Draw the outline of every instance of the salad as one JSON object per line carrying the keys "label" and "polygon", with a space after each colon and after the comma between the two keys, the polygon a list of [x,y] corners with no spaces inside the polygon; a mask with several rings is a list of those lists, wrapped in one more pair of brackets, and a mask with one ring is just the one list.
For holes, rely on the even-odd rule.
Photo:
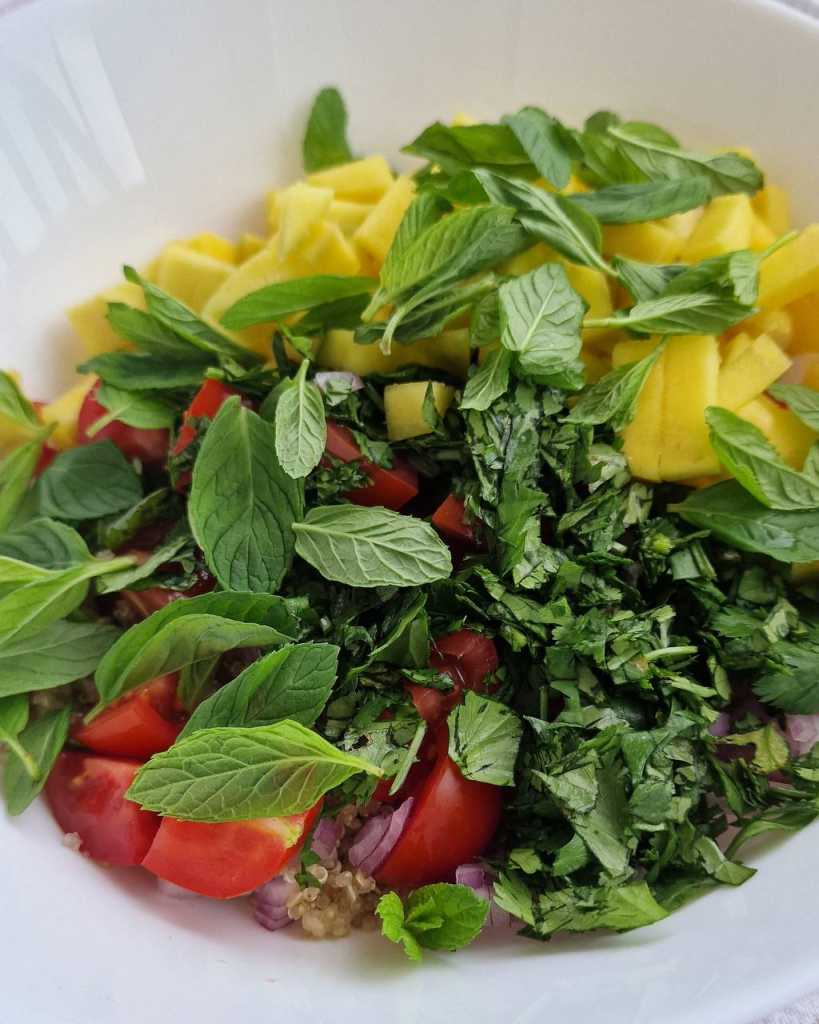
{"label": "salad", "polygon": [[169,891],[225,900],[250,895],[258,923],[274,931],[297,922],[312,937],[340,937],[356,926],[376,926],[410,956],[464,947],[489,925],[543,941],[562,931],[625,930],[655,923],[712,887],[743,885],[755,872],[740,859],[752,839],[809,825],[819,810],[819,224],[791,232],[787,193],[764,179],[750,153],[689,151],[663,128],[600,111],[575,130],[534,106],[491,123],[433,123],[404,149],[423,166],[399,175],[381,155],[359,157],[348,145],[346,107],[335,88],[317,95],[304,133],[304,179],[267,194],[268,233],[231,240],[208,233],[166,245],[155,261],[67,313],[87,352],[80,383],[47,405],[28,399],[13,372],[0,374],[0,720],[7,813],[20,814],[42,790],[68,845],[100,863],[146,869]]}

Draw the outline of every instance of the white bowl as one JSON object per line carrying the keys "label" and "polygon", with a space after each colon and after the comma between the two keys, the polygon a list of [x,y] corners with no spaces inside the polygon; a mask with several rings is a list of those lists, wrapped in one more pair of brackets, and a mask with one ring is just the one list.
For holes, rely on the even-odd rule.
{"label": "white bowl", "polygon": [[[45,398],[70,377],[75,354],[60,313],[68,303],[118,278],[120,263],[145,261],[164,240],[207,228],[234,230],[261,220],[261,192],[299,172],[299,140],[309,99],[320,85],[338,82],[347,97],[357,151],[382,150],[390,157],[426,123],[462,110],[487,118],[533,101],[573,121],[602,106],[658,122],[703,145],[749,144],[773,179],[792,189],[799,218],[819,217],[816,185],[819,24],[773,3],[702,0],[572,0],[406,0],[402,3],[253,0],[125,0],[15,3],[0,18],[0,289],[2,365],[22,369],[30,392]],[[819,985],[816,931],[819,889],[808,876],[819,855],[819,827],[789,839],[759,858],[760,874],[739,890],[719,890],[651,929],[630,934],[540,943],[488,937],[458,956],[433,956],[419,969],[376,935],[317,945],[292,932],[273,936],[254,925],[245,906],[162,897],[146,874],[102,870],[63,847],[44,806],[36,806],[20,819],[0,819],[0,995],[3,1021],[14,1024],[140,1024],[144,1021],[367,1024],[384,1020],[430,1024],[569,1021],[687,1024],[743,1024]]]}

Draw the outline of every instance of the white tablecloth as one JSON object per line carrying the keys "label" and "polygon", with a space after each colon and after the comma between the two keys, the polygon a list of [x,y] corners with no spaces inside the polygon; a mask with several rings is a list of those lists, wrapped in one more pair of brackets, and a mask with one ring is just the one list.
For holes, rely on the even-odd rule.
{"label": "white tablecloth", "polygon": [[756,1024],[817,1024],[819,1020],[819,993],[814,993],[789,1008],[779,1011],[761,1021],[756,1022]]}

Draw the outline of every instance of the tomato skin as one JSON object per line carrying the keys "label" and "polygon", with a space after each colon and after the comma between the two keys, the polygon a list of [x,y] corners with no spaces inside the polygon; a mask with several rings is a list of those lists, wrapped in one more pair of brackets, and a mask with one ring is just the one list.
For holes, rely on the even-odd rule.
{"label": "tomato skin", "polygon": [[212,419],[227,399],[239,393],[236,389],[218,380],[206,379],[194,397],[184,414],[183,421],[171,454],[177,456],[193,441],[197,433],[195,426],[191,425],[190,421],[205,417]]}
{"label": "tomato skin", "polygon": [[178,672],[159,677],[124,696],[103,711],[88,724],[81,724],[72,731],[72,739],[77,743],[99,754],[145,760],[154,754],[165,750],[175,742],[183,723],[175,713]]}
{"label": "tomato skin", "polygon": [[86,395],[78,414],[78,444],[83,445],[105,440],[111,440],[127,458],[138,458],[144,463],[162,463],[167,458],[170,434],[167,429],[143,429],[130,426],[120,421],[115,420],[103,427],[91,437],[87,431],[102,417],[108,415],[108,411],[96,398],[101,382],[97,382]]}
{"label": "tomato skin", "polygon": [[485,678],[497,670],[499,662],[496,646],[490,637],[466,629],[435,639],[429,666],[452,678],[454,686],[451,691],[444,692],[414,684],[407,684],[407,689],[420,716],[427,722],[436,722],[445,717],[460,702],[464,688],[486,693]]}
{"label": "tomato skin", "polygon": [[345,463],[357,461],[360,469],[373,481],[370,486],[354,489],[345,495],[350,501],[363,506],[381,506],[398,511],[419,493],[418,474],[407,462],[394,456],[392,469],[384,469],[361,457],[362,453],[349,429],[330,420],[327,424],[326,453]]}
{"label": "tomato skin", "polygon": [[40,456],[34,470],[33,476],[36,480],[51,464],[58,454],[58,450],[53,448],[47,441],[43,446]]}
{"label": "tomato skin", "polygon": [[451,493],[437,509],[431,519],[433,525],[448,539],[473,548],[477,546],[477,539],[472,524],[466,520],[465,504],[462,500]]}
{"label": "tomato skin", "polygon": [[65,751],[60,754],[45,786],[45,793],[53,815],[65,833],[78,833],[82,842],[81,850],[92,858],[113,865],[126,866],[139,864],[149,849],[160,825],[159,816],[126,799],[124,795],[141,765],[136,760],[119,760],[73,751]]}
{"label": "tomato skin", "polygon": [[409,889],[450,878],[459,865],[477,859],[490,842],[499,824],[502,808],[502,791],[500,787],[465,779],[456,765],[442,750],[431,772],[415,794],[415,802],[402,835],[374,876],[380,885],[388,888]]}
{"label": "tomato skin", "polygon": [[300,849],[321,807],[321,800],[307,812],[289,817],[213,824],[183,821],[164,817],[155,838],[141,865],[159,877],[189,890],[214,899],[229,899],[251,892],[273,878]]}

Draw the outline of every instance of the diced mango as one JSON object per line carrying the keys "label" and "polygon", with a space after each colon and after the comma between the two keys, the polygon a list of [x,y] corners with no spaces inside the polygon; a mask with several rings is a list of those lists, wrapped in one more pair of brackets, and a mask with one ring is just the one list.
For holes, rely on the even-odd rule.
{"label": "diced mango", "polygon": [[752,202],[755,211],[766,223],[776,237],[780,237],[790,229],[791,223],[790,197],[786,191],[777,185],[768,184],[755,195]]}
{"label": "diced mango", "polygon": [[757,305],[763,310],[775,310],[819,291],[819,224],[812,224],[803,230],[794,240],[783,246],[762,262],[759,277],[759,295]]}
{"label": "diced mango", "polygon": [[346,236],[351,236],[365,220],[373,209],[373,204],[334,199],[328,208],[326,214],[326,219],[337,224]]}
{"label": "diced mango", "polygon": [[394,181],[382,198],[374,207],[366,219],[354,233],[353,240],[358,246],[379,262],[383,262],[400,223],[415,194],[415,182],[407,176],[401,176]]}
{"label": "diced mango", "polygon": [[278,231],[278,247],[279,255],[284,258],[298,250],[324,216],[333,199],[333,194],[330,189],[311,186],[301,181],[277,193]]}
{"label": "diced mango", "polygon": [[191,248],[183,243],[171,243],[165,247],[158,263],[156,278],[157,285],[184,303],[197,313],[201,312],[210,297],[227,279],[236,270],[234,265]]}
{"label": "diced mango", "polygon": [[570,175],[568,183],[562,191],[563,194],[571,194],[590,191],[589,187],[583,180],[573,173]]}
{"label": "diced mango", "polygon": [[335,198],[367,203],[374,203],[381,199],[393,182],[393,176],[388,163],[383,156],[375,155],[366,158],[312,173],[306,177],[307,183],[314,186],[333,190]]}
{"label": "diced mango", "polygon": [[749,197],[743,193],[733,195],[720,196],[708,203],[702,216],[681,251],[680,258],[685,262],[694,263],[704,259],[740,249],[747,249],[750,243],[753,219],[753,212]]}
{"label": "diced mango", "polygon": [[510,258],[503,263],[499,269],[501,274],[513,276],[521,276],[542,265],[546,262],[557,258],[555,251],[543,243],[537,244]]}
{"label": "diced mango", "polygon": [[[567,260],[562,260],[570,285],[578,292],[588,305],[587,317],[601,319],[611,316],[613,312],[612,297],[607,278],[601,271],[573,263]],[[583,341],[592,343],[611,331],[604,328],[583,330]]]}
{"label": "diced mango", "polygon": [[792,341],[789,350],[793,353],[819,353],[819,291],[793,302],[787,309],[791,317],[793,328]]}
{"label": "diced mango", "polygon": [[434,428],[428,423],[423,411],[424,402],[428,387],[431,382],[433,402],[439,415],[443,416],[451,404],[454,396],[454,389],[438,382],[420,381],[387,385],[384,391],[384,406],[388,437],[392,441],[399,441],[431,433]]}
{"label": "diced mango", "polygon": [[352,330],[332,330],[328,332],[317,356],[317,363],[324,368],[353,372],[363,376],[374,374],[387,374],[407,365],[416,365],[439,369],[462,379],[466,379],[470,358],[468,329],[452,329],[441,333],[437,337],[426,339],[407,345],[394,342],[390,355],[383,355],[378,345],[362,345],[355,342]]}
{"label": "diced mango", "polygon": [[328,331],[317,353],[316,361],[319,366],[327,369],[353,372],[363,377],[374,374],[387,374],[396,369],[398,364],[395,358],[395,345],[390,356],[382,353],[378,344],[359,344],[355,342],[353,330],[334,329]]}
{"label": "diced mango", "polygon": [[646,223],[619,225],[606,225],[603,230],[603,249],[607,256],[618,254],[634,259],[657,264],[667,264],[675,261],[679,255],[683,243],[680,237],[666,226],[656,222],[644,222]]}
{"label": "diced mango", "polygon": [[717,474],[721,468],[710,444],[709,432],[705,419],[705,408],[716,404],[719,366],[719,346],[714,336],[682,336],[669,339],[664,355],[664,385],[662,443],[660,451],[660,473],[663,480],[680,480],[695,476]]}
{"label": "diced mango", "polygon": [[581,351],[580,356],[585,368],[586,384],[594,384],[609,372],[611,368],[610,361],[604,356],[584,347]]}
{"label": "diced mango", "polygon": [[782,458],[794,468],[801,469],[810,448],[819,436],[799,420],[789,409],[785,408],[766,395],[762,395],[737,410],[737,415],[758,427],[778,451]]}
{"label": "diced mango", "polygon": [[750,249],[756,252],[762,252],[774,243],[777,237],[768,225],[758,214],[753,213],[751,231],[749,245]]}
{"label": "diced mango", "polygon": [[668,228],[684,242],[688,240],[702,217],[704,212],[705,207],[698,207],[691,210],[669,216],[657,222]]}
{"label": "diced mango", "polygon": [[261,250],[267,244],[267,240],[261,236],[251,233],[246,232],[240,236],[237,249],[237,263],[241,264]]}
{"label": "diced mango", "polygon": [[[727,357],[719,371],[717,405],[732,410],[736,410],[763,392],[790,368],[791,362],[776,342],[764,333],[754,339],[732,358]],[[740,335],[732,341],[737,342]]]}
{"label": "diced mango", "polygon": [[266,193],[264,198],[265,212],[268,225],[271,234],[277,232],[279,225],[279,219],[278,190],[271,190]]}
{"label": "diced mango", "polygon": [[756,332],[766,334],[771,338],[785,351],[789,351],[793,343],[794,331],[793,317],[788,310],[776,310],[768,312],[763,312],[754,317],[752,322]]}
{"label": "diced mango", "polygon": [[129,347],[128,343],[113,331],[106,317],[108,304],[112,302],[126,303],[144,311],[145,303],[142,288],[130,282],[122,282],[67,310],[67,316],[72,327],[79,336],[88,355],[92,356],[102,353]]}
{"label": "diced mango", "polygon": [[358,275],[361,266],[359,258],[351,243],[346,239],[338,225],[327,221],[322,221],[311,228],[307,238],[300,248],[299,256],[312,265],[312,274],[345,275]]}
{"label": "diced mango", "polygon": [[41,417],[45,423],[56,423],[55,428],[49,439],[49,444],[58,449],[70,448],[77,443],[77,423],[79,412],[87,393],[96,381],[96,377],[90,375],[41,408]]}
{"label": "diced mango", "polygon": [[215,259],[234,264],[238,263],[238,250],[236,244],[224,237],[210,232],[203,232],[187,240],[187,245],[191,248]]}
{"label": "diced mango", "polygon": [[[660,456],[662,444],[663,420],[663,404],[665,369],[665,353],[654,363],[639,396],[634,417],[623,432],[624,450],[632,473],[640,478],[657,482],[661,480],[660,471]],[[614,346],[612,353],[612,367],[616,369],[626,364],[636,362],[652,352],[660,342],[658,338],[643,341],[629,340],[620,342]]]}
{"label": "diced mango", "polygon": [[753,342],[753,337],[747,332],[740,332],[740,333],[722,343],[721,347],[722,351],[722,364],[721,371],[730,363],[742,354]]}

